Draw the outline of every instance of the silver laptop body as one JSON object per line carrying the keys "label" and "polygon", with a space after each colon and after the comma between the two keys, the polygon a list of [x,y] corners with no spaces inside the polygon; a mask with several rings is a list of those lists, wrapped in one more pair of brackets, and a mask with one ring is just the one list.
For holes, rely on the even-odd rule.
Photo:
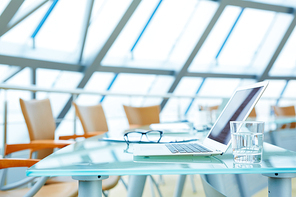
{"label": "silver laptop body", "polygon": [[230,144],[231,140],[230,126],[229,122],[237,120],[238,121],[242,121],[246,119],[267,87],[268,83],[267,81],[264,81],[236,89],[218,118],[205,139],[200,145],[210,150],[212,152],[198,152],[184,153],[176,152],[178,153],[173,153],[167,148],[166,144],[134,144],[133,156],[153,156],[176,155],[199,155],[203,156],[216,155],[223,154],[228,148]]}

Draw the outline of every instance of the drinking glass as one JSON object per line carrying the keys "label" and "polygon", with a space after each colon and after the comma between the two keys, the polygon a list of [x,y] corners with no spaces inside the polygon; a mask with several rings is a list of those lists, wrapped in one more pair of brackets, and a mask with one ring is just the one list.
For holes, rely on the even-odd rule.
{"label": "drinking glass", "polygon": [[237,163],[260,163],[262,159],[263,148],[264,132],[264,122],[256,121],[230,121],[231,134],[232,146],[234,162]]}

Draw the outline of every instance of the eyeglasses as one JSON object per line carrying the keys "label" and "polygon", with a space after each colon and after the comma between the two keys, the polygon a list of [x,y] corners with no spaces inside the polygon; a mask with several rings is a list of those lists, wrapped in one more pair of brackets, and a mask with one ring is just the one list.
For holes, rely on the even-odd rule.
{"label": "eyeglasses", "polygon": [[[128,145],[130,143],[145,142],[152,142],[157,143],[161,140],[163,133],[163,131],[157,130],[151,130],[149,131],[143,132],[139,131],[135,131],[129,132],[124,134],[124,139]],[[146,140],[143,140],[142,138],[144,134],[146,136]]]}

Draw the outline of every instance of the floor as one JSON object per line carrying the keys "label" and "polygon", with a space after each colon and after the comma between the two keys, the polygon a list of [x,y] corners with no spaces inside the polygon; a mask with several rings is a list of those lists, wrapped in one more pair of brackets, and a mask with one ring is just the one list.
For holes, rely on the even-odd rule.
{"label": "floor", "polygon": [[[195,185],[196,192],[193,192],[192,186],[191,183],[189,176],[187,176],[185,185],[182,196],[185,197],[205,197],[205,195],[199,175],[194,175],[193,178]],[[164,184],[160,184],[160,189],[163,197],[173,197],[174,195],[175,186],[178,178],[178,175],[163,175],[162,177],[164,181],[163,180]],[[115,188],[110,191],[109,196],[110,197],[126,196],[127,193],[125,187],[124,189],[124,185],[120,182]],[[154,196],[151,192],[150,186],[150,182],[147,178],[146,184],[144,190],[143,197],[159,197],[158,193],[154,189]],[[267,188],[265,188],[253,196],[254,197],[268,197]],[[296,197],[296,178],[292,179],[292,197]],[[124,175],[123,179],[127,182],[128,181],[128,177]],[[159,176],[153,176],[155,180],[159,181]]]}
{"label": "floor", "polygon": [[[200,178],[198,175],[194,175],[194,180],[196,191],[194,194],[193,192],[190,180],[188,176],[187,176],[185,185],[182,196],[187,197],[205,197],[204,191],[201,183]],[[160,186],[159,185],[163,197],[173,197],[174,195],[174,191],[175,187],[178,177],[178,175],[163,175],[162,177],[164,181],[163,182]],[[115,188],[110,191],[109,196],[110,197],[126,196],[127,192],[122,183],[119,183]],[[157,197],[159,196],[156,190],[155,188],[154,190],[154,196],[152,193],[150,187],[150,180],[147,178],[143,194],[143,197]],[[160,176],[153,176],[156,181],[159,181]],[[125,176],[123,177],[126,182],[128,181],[128,177]]]}

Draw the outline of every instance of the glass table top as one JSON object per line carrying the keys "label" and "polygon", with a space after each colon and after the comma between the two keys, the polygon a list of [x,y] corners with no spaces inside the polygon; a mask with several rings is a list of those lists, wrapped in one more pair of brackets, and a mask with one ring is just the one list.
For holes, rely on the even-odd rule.
{"label": "glass table top", "polygon": [[287,116],[289,117],[284,117],[274,118],[273,120],[267,121],[267,124],[271,124],[273,123],[278,124],[282,124],[291,123],[296,121],[296,117],[294,116]]}
{"label": "glass table top", "polygon": [[259,164],[237,164],[233,162],[232,152],[230,147],[225,154],[217,156],[171,156],[137,157],[132,155],[133,147],[132,143],[127,151],[127,143],[114,143],[97,140],[104,136],[96,136],[80,142],[75,143],[57,151],[39,162],[27,170],[27,176],[69,176],[92,175],[140,175],[163,174],[234,174],[279,173],[296,173],[296,152],[289,151],[267,143],[264,143],[263,161]]}

